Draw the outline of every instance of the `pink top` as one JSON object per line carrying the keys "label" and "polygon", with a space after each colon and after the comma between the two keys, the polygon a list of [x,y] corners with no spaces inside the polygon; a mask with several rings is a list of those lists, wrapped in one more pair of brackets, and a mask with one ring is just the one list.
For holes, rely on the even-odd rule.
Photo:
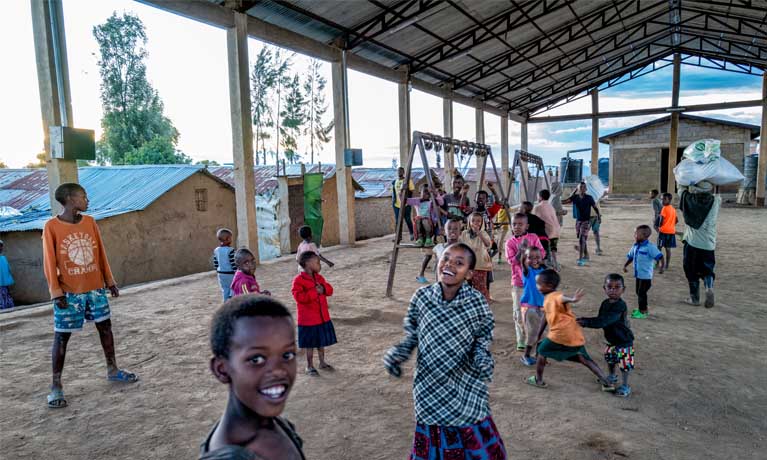
{"label": "pink top", "polygon": [[509,237],[506,243],[506,257],[508,262],[511,266],[511,276],[512,286],[517,287],[523,287],[523,276],[521,263],[516,258],[519,251],[519,247],[522,241],[526,240],[529,247],[537,247],[541,252],[541,257],[545,258],[546,254],[537,235],[531,233],[527,233],[519,237],[512,235]]}
{"label": "pink top", "polygon": [[555,238],[559,238],[560,234],[560,225],[554,208],[549,201],[543,201],[534,206],[532,213],[544,221],[546,234],[550,239]]}
{"label": "pink top", "polygon": [[231,288],[233,296],[248,294],[260,294],[261,290],[254,275],[249,275],[239,270],[235,274],[232,281]]}
{"label": "pink top", "polygon": [[296,256],[296,261],[298,261],[300,256],[303,252],[311,251],[318,255],[320,254],[319,250],[315,243],[311,242],[307,243],[306,241],[302,241],[299,245],[297,249]]}

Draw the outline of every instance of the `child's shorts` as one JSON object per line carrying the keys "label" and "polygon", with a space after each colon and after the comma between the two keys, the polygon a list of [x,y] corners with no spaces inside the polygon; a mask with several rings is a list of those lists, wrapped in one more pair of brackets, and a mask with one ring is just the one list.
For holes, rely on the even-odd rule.
{"label": "child's shorts", "polygon": [[659,233],[658,238],[657,244],[658,248],[676,248],[677,246],[676,241],[675,234]]}
{"label": "child's shorts", "polygon": [[526,340],[526,346],[535,346],[539,329],[544,316],[543,308],[529,306],[523,303],[521,307],[524,321]]}
{"label": "child's shorts", "polygon": [[595,216],[591,216],[589,220],[591,228],[591,229],[594,233],[598,233],[600,229],[601,224],[600,219]]}
{"label": "child's shorts", "polygon": [[619,365],[619,368],[623,371],[631,371],[634,367],[634,347],[632,346],[623,347],[607,346],[604,353],[604,357],[607,364],[614,365]]}
{"label": "child's shorts", "polygon": [[69,293],[65,293],[67,305],[66,309],[60,309],[54,305],[54,332],[75,332],[81,330],[85,321],[101,322],[110,318],[111,314],[105,288],[78,294]]}
{"label": "child's shorts", "polygon": [[553,252],[558,252],[558,242],[559,238],[550,238],[549,241],[550,250]]}

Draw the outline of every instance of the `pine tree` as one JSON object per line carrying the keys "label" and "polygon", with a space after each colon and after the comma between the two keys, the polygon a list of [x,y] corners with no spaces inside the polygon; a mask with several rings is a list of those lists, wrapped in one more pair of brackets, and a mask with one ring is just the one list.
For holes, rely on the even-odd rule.
{"label": "pine tree", "polygon": [[306,109],[306,102],[301,90],[301,87],[298,75],[294,75],[292,79],[288,80],[285,86],[285,100],[284,109],[281,115],[282,121],[281,125],[282,131],[282,145],[284,149],[285,156],[289,163],[296,163],[300,157],[298,151],[298,138],[304,129],[304,126],[307,120]]}
{"label": "pine tree", "polygon": [[332,138],[329,133],[333,130],[334,124],[333,120],[328,125],[323,125],[323,117],[327,110],[324,91],[326,83],[326,79],[320,74],[321,61],[313,58],[310,62],[309,71],[304,86],[304,90],[307,101],[307,118],[308,124],[305,133],[309,135],[310,163],[314,164],[315,149],[318,157],[323,148],[323,144],[328,143]]}
{"label": "pine tree", "polygon": [[294,53],[288,53],[278,47],[274,55],[275,67],[274,65],[275,87],[276,118],[275,122],[276,130],[275,155],[275,162],[279,165],[279,160],[280,136],[285,133],[281,120],[283,111],[282,106],[284,101],[285,93],[284,88],[290,84],[291,80],[289,73],[292,64],[292,60]]}
{"label": "pine tree", "polygon": [[273,53],[269,47],[265,45],[260,51],[256,59],[251,76],[253,123],[256,129],[255,136],[256,149],[255,156],[257,165],[259,162],[259,152],[262,152],[263,164],[266,164],[266,157],[267,153],[266,140],[272,138],[269,129],[274,126],[272,109],[270,105],[270,98],[271,92],[275,89],[276,79],[276,67]]}

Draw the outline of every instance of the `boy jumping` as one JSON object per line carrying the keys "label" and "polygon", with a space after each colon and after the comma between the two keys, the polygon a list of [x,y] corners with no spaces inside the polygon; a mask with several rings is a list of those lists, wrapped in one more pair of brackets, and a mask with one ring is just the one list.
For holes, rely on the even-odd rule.
{"label": "boy jumping", "polygon": [[44,271],[54,308],[54,341],[52,351],[52,379],[51,392],[47,398],[49,408],[62,408],[67,406],[61,381],[67,345],[72,332],[80,331],[85,320],[95,322],[106,359],[108,380],[130,383],[140,380],[137,375],[118,368],[116,361],[109,306],[105,286],[114,298],[120,295],[110,269],[99,230],[94,219],[81,213],[87,210],[89,201],[83,187],[75,183],[64,183],[55,190],[55,198],[64,208],[60,214],[46,222],[43,232]]}

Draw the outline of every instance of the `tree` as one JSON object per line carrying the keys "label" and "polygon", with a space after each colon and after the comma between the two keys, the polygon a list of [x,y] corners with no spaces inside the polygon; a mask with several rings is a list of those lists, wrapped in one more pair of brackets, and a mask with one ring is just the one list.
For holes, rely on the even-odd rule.
{"label": "tree", "polygon": [[195,163],[197,165],[202,165],[207,167],[214,166],[220,166],[220,165],[217,161],[213,160],[209,160],[205,159],[206,160],[201,160]]}
{"label": "tree", "polygon": [[28,163],[25,167],[28,168],[32,168],[36,169],[41,168],[45,168],[47,164],[45,151],[40,153],[36,155],[37,162],[32,162]]}
{"label": "tree", "polygon": [[285,101],[284,110],[281,114],[282,119],[283,137],[282,145],[284,149],[285,156],[289,163],[295,163],[299,160],[300,156],[297,150],[298,138],[300,136],[307,119],[304,95],[302,94],[301,87],[298,75],[294,75],[292,80],[287,83],[285,87]]}
{"label": "tree", "polygon": [[284,87],[290,84],[291,80],[289,73],[294,53],[287,54],[278,47],[275,53],[275,84],[276,114],[277,118],[275,121],[276,130],[275,155],[275,162],[279,165],[279,156],[280,138],[285,132],[281,122],[282,112],[282,105],[285,91]]}
{"label": "tree", "polygon": [[304,86],[304,91],[307,101],[307,119],[308,125],[305,133],[309,135],[310,163],[314,164],[315,148],[318,156],[323,149],[323,145],[331,140],[330,132],[334,129],[334,121],[326,125],[323,124],[323,117],[327,110],[324,91],[326,83],[326,79],[320,74],[321,61],[313,58],[310,62],[309,71]]}
{"label": "tree", "polygon": [[251,93],[252,101],[253,123],[256,129],[255,138],[255,152],[256,164],[259,164],[259,150],[263,155],[263,163],[266,164],[267,149],[265,144],[266,140],[271,138],[269,131],[274,125],[270,103],[270,95],[276,84],[277,72],[273,52],[265,45],[258,54],[251,75],[251,83],[252,89]]}
{"label": "tree", "polygon": [[0,162],[0,169],[7,169],[8,167],[6,163],[4,163],[1,159]]}
{"label": "tree", "polygon": [[98,144],[99,163],[121,164],[155,160],[163,163],[176,162],[188,163],[185,156],[175,149],[178,139],[178,132],[172,123],[164,114],[164,106],[157,92],[148,81],[144,61],[148,54],[146,48],[147,38],[143,24],[137,16],[126,12],[120,17],[115,11],[104,23],[93,27],[93,33],[99,47],[100,57],[98,62],[101,78],[101,99],[104,114],[102,120],[103,135]]}

